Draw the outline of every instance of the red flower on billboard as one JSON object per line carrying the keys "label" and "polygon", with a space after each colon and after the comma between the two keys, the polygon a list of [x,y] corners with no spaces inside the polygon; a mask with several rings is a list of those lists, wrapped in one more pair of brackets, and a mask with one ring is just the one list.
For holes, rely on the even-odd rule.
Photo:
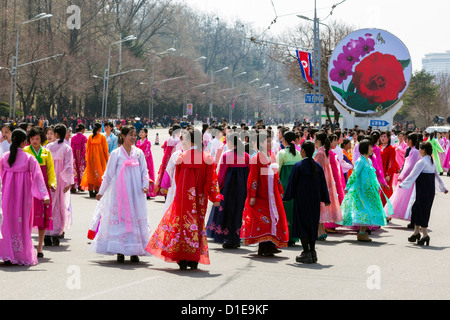
{"label": "red flower on billboard", "polygon": [[353,76],[353,82],[357,91],[362,97],[367,99],[370,104],[381,104],[387,101],[397,100],[401,92],[405,89],[407,84],[405,78],[402,65],[395,56],[388,54],[383,54],[379,52],[375,52],[364,59],[356,66]]}

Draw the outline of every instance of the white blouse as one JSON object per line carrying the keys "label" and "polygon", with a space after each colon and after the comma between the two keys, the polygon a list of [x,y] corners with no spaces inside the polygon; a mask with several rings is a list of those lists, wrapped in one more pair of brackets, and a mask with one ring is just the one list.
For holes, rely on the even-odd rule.
{"label": "white blouse", "polygon": [[445,192],[447,190],[441,178],[440,177],[435,164],[431,162],[431,157],[427,155],[417,162],[413,169],[406,179],[399,186],[404,189],[410,189],[414,185],[416,180],[421,173],[434,173],[435,177],[436,185],[436,189],[441,192]]}

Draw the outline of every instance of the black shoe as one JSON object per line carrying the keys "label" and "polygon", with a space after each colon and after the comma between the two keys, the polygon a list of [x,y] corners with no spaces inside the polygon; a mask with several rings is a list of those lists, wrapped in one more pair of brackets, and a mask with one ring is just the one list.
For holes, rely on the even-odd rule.
{"label": "black shoe", "polygon": [[180,270],[186,270],[188,265],[188,262],[186,260],[182,260],[177,263],[179,266]]}
{"label": "black shoe", "polygon": [[122,254],[117,254],[117,262],[122,263],[126,262],[125,261],[125,256]]}
{"label": "black shoe", "polygon": [[311,252],[305,252],[303,251],[300,256],[297,256],[296,258],[296,262],[309,264],[313,263],[313,260]]}
{"label": "black shoe", "polygon": [[311,253],[311,255],[313,263],[315,263],[319,260],[317,258],[317,254],[316,250],[312,250]]}
{"label": "black shoe", "polygon": [[38,258],[43,258],[44,256],[45,255],[41,252],[38,252],[37,255]]}
{"label": "black shoe", "polygon": [[131,262],[136,263],[138,263],[140,260],[138,256],[136,255],[134,255],[130,257]]}
{"label": "black shoe", "polygon": [[417,242],[417,244],[422,246],[424,245],[429,246],[430,238],[431,237],[427,236],[423,238]]}
{"label": "black shoe", "polygon": [[198,262],[190,261],[188,261],[187,264],[190,268],[192,270],[196,270],[198,267]]}
{"label": "black shoe", "polygon": [[52,240],[53,246],[59,246],[60,244],[59,236],[52,236]]}
{"label": "black shoe", "polygon": [[410,237],[408,239],[409,242],[413,243],[417,241],[420,241],[421,237],[420,233],[419,233],[415,235],[414,234]]}
{"label": "black shoe", "polygon": [[273,256],[274,254],[274,253],[270,247],[270,246],[269,242],[260,242],[258,246],[258,255],[261,256]]}
{"label": "black shoe", "polygon": [[52,246],[53,244],[52,237],[50,236],[45,236],[44,239],[44,246]]}
{"label": "black shoe", "polygon": [[91,198],[95,198],[96,196],[94,192],[93,191],[89,191],[89,197]]}

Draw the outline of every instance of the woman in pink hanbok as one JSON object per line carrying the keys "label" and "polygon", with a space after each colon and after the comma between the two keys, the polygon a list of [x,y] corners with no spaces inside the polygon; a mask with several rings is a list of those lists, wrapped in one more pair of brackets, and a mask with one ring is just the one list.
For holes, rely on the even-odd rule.
{"label": "woman in pink hanbok", "polygon": [[72,216],[70,192],[68,192],[74,183],[73,168],[73,159],[72,148],[67,144],[64,141],[67,129],[65,125],[61,124],[57,124],[54,129],[56,140],[45,147],[52,153],[57,181],[57,187],[56,192],[51,192],[52,200],[53,230],[46,232],[47,237],[46,244],[49,245],[51,239],[51,245],[55,246],[59,246],[59,238],[62,237],[64,232],[72,226]]}
{"label": "woman in pink hanbok", "polygon": [[150,183],[149,191],[147,195],[147,199],[151,198],[153,194],[153,193],[155,178],[154,164],[152,154],[151,148],[151,144],[147,137],[148,133],[148,129],[144,128],[140,130],[139,135],[140,139],[136,142],[136,147],[142,150],[145,156],[146,161],[147,163],[147,167],[149,175],[149,179]]}
{"label": "woman in pink hanbok", "polygon": [[320,164],[324,170],[325,177],[329,193],[331,205],[327,206],[322,202],[321,205],[318,240],[324,240],[327,238],[327,234],[325,230],[324,223],[333,223],[342,221],[342,215],[340,207],[339,199],[330,163],[330,141],[327,134],[322,131],[315,134],[315,141],[317,150],[314,156],[314,160]]}
{"label": "woman in pink hanbok", "polygon": [[33,220],[31,214],[31,209],[33,197],[44,200],[44,204],[49,204],[50,200],[45,181],[38,162],[34,156],[26,153],[22,150],[26,145],[27,133],[20,129],[15,129],[12,134],[12,142],[10,151],[4,154],[0,160],[0,173],[3,184],[2,197],[3,222],[1,228],[1,233],[4,238],[0,238],[0,260],[4,260],[6,264],[15,264],[29,266],[36,265],[38,262],[36,248],[35,250],[31,236]]}
{"label": "woman in pink hanbok", "polygon": [[444,166],[446,158],[448,159],[448,162],[450,162],[449,154],[450,142],[448,138],[449,138],[449,133],[447,132],[442,132],[444,133],[440,133],[440,138],[438,141],[444,151],[443,153],[439,153],[440,161],[442,168],[444,173],[447,172],[447,176],[450,176],[450,172],[449,167],[450,167],[450,163],[448,163],[446,167]]}
{"label": "woman in pink hanbok", "polygon": [[78,191],[82,191],[81,182],[84,172],[86,168],[86,152],[87,138],[84,134],[85,130],[85,126],[81,123],[76,126],[76,133],[71,139],[71,146],[74,160],[73,164],[73,168],[74,182],[73,189],[78,189]]}
{"label": "woman in pink hanbok", "polygon": [[[402,188],[398,186],[394,189],[393,195],[389,199],[392,205],[394,213],[391,217],[402,220],[410,221],[411,217],[411,210],[415,200],[415,188],[406,189]],[[418,134],[414,133],[410,133],[407,138],[407,144],[411,149],[409,154],[405,161],[403,168],[398,178],[399,183],[405,180],[409,175],[413,169],[415,165],[421,158],[418,150],[420,142]],[[385,212],[388,213],[388,208],[389,207],[385,206]]]}
{"label": "woman in pink hanbok", "polygon": [[[406,140],[405,133],[401,131],[398,135],[398,137],[399,141],[394,145],[396,157],[396,161],[398,165],[399,171],[403,168],[405,160],[405,156],[408,145],[405,140]],[[398,178],[399,174],[397,173],[398,174],[394,174],[393,180],[394,178],[393,184],[394,188],[398,183]]]}

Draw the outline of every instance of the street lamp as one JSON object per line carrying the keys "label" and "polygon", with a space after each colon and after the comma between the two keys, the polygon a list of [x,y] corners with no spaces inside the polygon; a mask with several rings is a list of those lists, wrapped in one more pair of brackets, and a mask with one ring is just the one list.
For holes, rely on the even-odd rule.
{"label": "street lamp", "polygon": [[[153,55],[152,64],[152,76],[151,80],[153,84],[155,81],[155,60],[157,56],[163,55],[169,52],[174,52],[177,50],[174,48],[170,48],[162,52],[156,54],[149,51],[145,51],[150,54]],[[151,88],[151,100],[149,108],[149,116],[150,120],[153,119],[154,113],[153,114],[154,106],[153,91]]]}
{"label": "street lamp", "polygon": [[[17,81],[17,77],[19,65],[18,64],[19,42],[20,29],[21,25],[23,25],[34,22],[44,19],[50,18],[54,15],[45,13],[41,13],[29,20],[23,22],[18,25],[17,29],[16,50],[16,54],[12,58],[12,65],[10,70],[11,80],[10,104],[10,112],[9,116],[11,119],[11,108],[13,105],[13,117],[15,118],[16,101]],[[41,61],[43,60],[38,60]]]}
{"label": "street lamp", "polygon": [[[105,118],[107,115],[108,97],[109,93],[110,66],[111,64],[111,49],[113,45],[118,44],[119,44],[119,74],[121,73],[122,47],[122,43],[125,42],[134,40],[138,39],[135,36],[131,35],[112,43],[109,48],[108,61],[107,73],[106,78],[106,83],[104,107],[101,109],[104,109],[104,114],[102,114],[102,118]],[[118,118],[122,117],[121,116],[121,88],[120,81],[119,79],[118,98]],[[121,34],[120,37],[121,39]]]}
{"label": "street lamp", "polygon": [[[234,98],[236,97],[233,97],[233,100],[231,104],[230,103],[229,112],[229,119],[230,125],[232,122],[233,104],[234,102],[235,104]],[[236,78],[247,74],[247,72],[243,72],[237,75],[232,77],[232,82],[233,96],[234,94],[234,88],[235,90],[234,83],[234,79]]]}
{"label": "street lamp", "polygon": [[[213,104],[214,90],[214,86],[212,86],[211,89],[211,99],[210,104],[209,117],[211,121],[213,117]],[[227,67],[225,67],[221,69],[216,71],[211,71],[211,83],[214,84],[214,75],[217,73],[228,70],[229,68]]]}
{"label": "street lamp", "polygon": [[316,0],[314,0],[314,7],[315,5],[314,14],[314,19],[311,19],[305,16],[301,15],[297,15],[298,18],[304,19],[310,21],[314,22],[314,40],[313,61],[313,78],[314,82],[313,97],[313,105],[315,120],[315,122],[318,122],[320,127],[322,115],[321,82],[321,51],[320,28],[319,29],[320,24],[325,25],[329,30],[329,34],[331,34],[331,30],[329,26],[321,22],[317,16],[317,9]]}

